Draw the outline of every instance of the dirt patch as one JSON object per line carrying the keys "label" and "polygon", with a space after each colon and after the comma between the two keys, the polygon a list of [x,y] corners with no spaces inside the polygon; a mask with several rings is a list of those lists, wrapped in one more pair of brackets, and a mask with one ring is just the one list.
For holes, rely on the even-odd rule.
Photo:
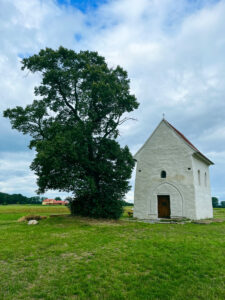
{"label": "dirt patch", "polygon": [[62,238],[66,238],[71,235],[68,233],[54,233],[50,236]]}
{"label": "dirt patch", "polygon": [[94,254],[91,252],[85,252],[81,253],[80,255],[78,255],[75,253],[63,253],[61,256],[61,257],[66,258],[73,258],[77,260],[80,260],[85,258],[92,257]]}
{"label": "dirt patch", "polygon": [[212,223],[212,220],[196,220],[191,223],[198,224],[207,225]]}
{"label": "dirt patch", "polygon": [[47,219],[47,216],[33,215],[26,215],[28,216],[24,216],[18,219],[18,222],[23,222],[33,220],[39,221],[40,220]]}
{"label": "dirt patch", "polygon": [[225,221],[225,219],[218,218],[216,219],[212,219],[212,223],[213,222],[221,223]]}
{"label": "dirt patch", "polygon": [[221,223],[225,221],[225,219],[221,219],[217,218],[219,219],[212,219],[198,220],[191,222],[195,224],[200,224],[207,225],[213,223]]}

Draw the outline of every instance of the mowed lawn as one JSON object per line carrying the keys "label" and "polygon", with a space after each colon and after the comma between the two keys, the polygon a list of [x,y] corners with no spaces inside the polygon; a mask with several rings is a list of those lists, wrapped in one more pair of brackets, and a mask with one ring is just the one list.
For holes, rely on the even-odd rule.
{"label": "mowed lawn", "polygon": [[[19,206],[0,206],[0,299],[52,299],[56,300],[65,299],[202,299],[225,299],[225,222],[206,225],[194,224],[150,224],[127,221],[125,217],[119,221],[107,221],[70,217],[67,208],[63,207]],[[57,214],[66,216],[50,217],[45,220],[40,221],[38,225],[29,226],[25,223],[16,222],[20,217],[29,214],[48,215]],[[225,209],[215,209],[215,216],[225,220]]]}

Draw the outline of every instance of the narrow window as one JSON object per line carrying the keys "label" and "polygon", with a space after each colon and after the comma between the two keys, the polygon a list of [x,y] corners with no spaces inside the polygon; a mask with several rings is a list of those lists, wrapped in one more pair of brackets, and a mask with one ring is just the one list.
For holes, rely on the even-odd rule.
{"label": "narrow window", "polygon": [[161,178],[166,178],[166,171],[162,170],[164,171],[161,171]]}
{"label": "narrow window", "polygon": [[207,186],[207,173],[205,171],[205,186]]}
{"label": "narrow window", "polygon": [[200,186],[201,184],[201,179],[200,174],[200,170],[198,170],[198,182]]}

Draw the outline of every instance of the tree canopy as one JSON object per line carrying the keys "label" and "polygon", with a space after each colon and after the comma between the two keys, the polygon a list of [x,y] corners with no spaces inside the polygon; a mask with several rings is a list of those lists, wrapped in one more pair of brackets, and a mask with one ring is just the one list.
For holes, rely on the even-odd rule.
{"label": "tree canopy", "polygon": [[19,106],[5,111],[4,116],[9,118],[13,127],[23,133],[31,135],[30,148],[36,149],[36,155],[30,167],[37,176],[38,192],[43,193],[50,188],[73,193],[74,198],[71,204],[71,212],[75,214],[97,217],[118,218],[122,212],[121,200],[129,189],[129,179],[135,163],[127,146],[122,148],[117,141],[119,133],[118,126],[130,119],[123,113],[128,113],[139,107],[135,96],[130,93],[129,80],[126,72],[120,66],[109,68],[104,58],[96,52],[84,51],[76,52],[60,47],[57,51],[49,48],[42,50],[38,54],[22,60],[22,70],[26,69],[34,73],[39,72],[42,76],[41,84],[35,88],[35,100],[24,108]]}

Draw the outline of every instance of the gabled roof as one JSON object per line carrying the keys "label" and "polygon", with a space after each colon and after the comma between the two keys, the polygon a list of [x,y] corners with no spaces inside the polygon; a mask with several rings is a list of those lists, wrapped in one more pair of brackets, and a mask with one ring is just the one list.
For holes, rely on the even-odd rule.
{"label": "gabled roof", "polygon": [[215,164],[210,160],[197,149],[183,134],[170,124],[167,120],[163,119],[165,123],[173,129],[177,135],[183,139],[192,149],[196,151],[196,153],[195,151],[196,157],[201,158],[209,164]]}
{"label": "gabled roof", "polygon": [[172,128],[185,142],[189,144],[189,146],[190,146],[196,151],[200,152],[185,136],[179,131],[174,127],[166,120],[164,118],[164,122]]}
{"label": "gabled roof", "polygon": [[[153,134],[162,122],[163,122],[176,133],[178,137],[182,139],[185,143],[195,151],[195,153],[194,153],[197,158],[203,159],[208,165],[215,164],[210,160],[197,149],[184,135],[173,126],[166,120],[163,118],[162,120],[156,128],[154,132],[153,131]],[[135,155],[136,156],[144,146],[146,144],[144,144]],[[147,141],[146,142],[150,139],[152,135],[151,135]]]}

